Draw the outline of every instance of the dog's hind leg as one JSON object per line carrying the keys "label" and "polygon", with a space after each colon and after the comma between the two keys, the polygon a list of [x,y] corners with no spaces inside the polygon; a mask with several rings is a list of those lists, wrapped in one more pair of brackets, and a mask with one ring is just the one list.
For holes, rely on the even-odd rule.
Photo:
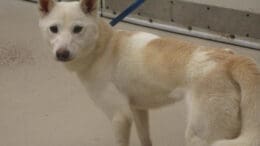
{"label": "dog's hind leg", "polygon": [[125,112],[119,112],[116,114],[114,116],[112,120],[114,135],[115,133],[116,146],[129,146],[130,132],[131,131],[132,119],[131,112],[129,111]]}
{"label": "dog's hind leg", "polygon": [[240,93],[241,97],[239,106],[240,112],[241,127],[239,136],[234,139],[230,139],[218,141],[213,144],[213,146],[260,146],[260,89],[260,71],[256,65],[252,60],[245,58],[239,57],[241,58],[235,58],[230,62],[229,66],[230,72],[234,81],[239,85]]}
{"label": "dog's hind leg", "polygon": [[152,143],[150,138],[149,121],[149,115],[147,110],[143,110],[132,108],[131,109],[133,114],[133,118],[136,125],[136,127],[140,141],[141,141],[141,145],[144,146],[152,146]]}

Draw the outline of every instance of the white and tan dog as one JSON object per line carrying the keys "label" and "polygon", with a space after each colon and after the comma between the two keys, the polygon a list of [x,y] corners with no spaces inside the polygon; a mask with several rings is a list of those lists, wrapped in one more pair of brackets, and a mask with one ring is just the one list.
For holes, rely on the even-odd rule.
{"label": "white and tan dog", "polygon": [[173,38],[161,38],[152,34],[141,32],[132,32],[113,29],[100,18],[97,15],[97,4],[96,0],[82,0],[79,2],[65,2],[57,3],[51,0],[39,0],[40,12],[41,12],[40,27],[45,37],[49,43],[57,60],[62,61],[68,69],[76,73],[92,98],[104,111],[112,121],[114,127],[116,143],[119,146],[129,146],[130,127],[133,120],[136,124],[139,137],[143,146],[152,146],[149,134],[148,109],[160,107],[177,101],[186,97],[189,114],[186,135],[186,140],[187,146],[260,146],[260,74],[255,63],[248,58],[236,55],[229,51],[218,49],[212,49],[192,44]]}

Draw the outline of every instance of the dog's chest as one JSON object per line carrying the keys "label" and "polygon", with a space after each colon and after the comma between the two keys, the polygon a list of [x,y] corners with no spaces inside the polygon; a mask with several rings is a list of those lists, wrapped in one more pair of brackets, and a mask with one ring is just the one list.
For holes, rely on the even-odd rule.
{"label": "dog's chest", "polygon": [[128,105],[127,98],[117,89],[115,85],[111,82],[109,74],[109,68],[107,68],[103,67],[103,69],[99,69],[90,75],[88,74],[82,74],[78,76],[80,80],[84,86],[89,96],[95,104],[107,114],[111,119],[113,115],[113,114],[119,110],[122,109],[126,108]]}

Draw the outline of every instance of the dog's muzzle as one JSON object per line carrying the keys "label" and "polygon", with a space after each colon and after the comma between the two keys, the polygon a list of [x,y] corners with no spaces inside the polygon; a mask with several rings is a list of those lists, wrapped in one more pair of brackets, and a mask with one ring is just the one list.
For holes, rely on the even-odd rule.
{"label": "dog's muzzle", "polygon": [[69,51],[65,49],[60,49],[56,52],[56,56],[57,60],[65,62],[68,61],[70,61],[71,55],[70,56],[70,51]]}

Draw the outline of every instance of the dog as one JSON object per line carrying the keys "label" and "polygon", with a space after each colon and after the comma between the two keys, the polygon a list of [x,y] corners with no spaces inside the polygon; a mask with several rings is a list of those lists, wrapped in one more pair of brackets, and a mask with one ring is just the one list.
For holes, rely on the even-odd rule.
{"label": "dog", "polygon": [[97,0],[82,0],[78,2],[56,2],[52,0],[39,0],[39,6],[40,16],[39,25],[42,31],[44,37],[49,44],[55,57],[58,61],[63,62],[66,68],[77,75],[89,94],[90,98],[103,110],[112,122],[113,128],[115,135],[115,141],[117,146],[129,146],[129,141],[130,129],[132,122],[135,122],[139,138],[142,146],[152,146],[149,129],[149,118],[148,109],[157,108],[185,99],[187,103],[188,113],[188,123],[185,136],[187,146],[260,146],[260,74],[256,64],[249,58],[236,54],[229,50],[211,48],[198,45],[174,38],[167,37],[163,38],[153,34],[142,32],[134,32],[114,29],[98,16],[98,4]]}

